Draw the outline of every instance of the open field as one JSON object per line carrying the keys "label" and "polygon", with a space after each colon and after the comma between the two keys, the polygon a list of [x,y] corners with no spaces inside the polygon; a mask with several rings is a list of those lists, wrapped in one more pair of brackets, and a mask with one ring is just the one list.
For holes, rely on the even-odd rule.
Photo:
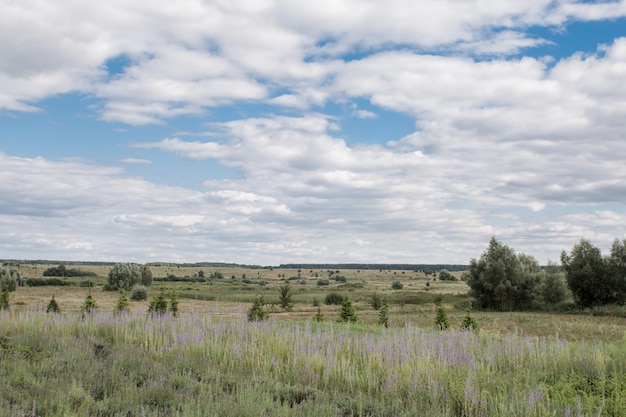
{"label": "open field", "polygon": [[[461,281],[441,282],[416,271],[354,270],[314,270],[152,267],[155,279],[150,294],[175,291],[180,296],[180,316],[151,317],[147,313],[148,301],[130,301],[130,312],[116,317],[112,312],[120,294],[103,290],[109,268],[104,266],[66,265],[97,273],[96,277],[61,278],[68,286],[19,287],[11,295],[11,310],[0,312],[0,416],[225,416],[469,416],[626,416],[626,319],[620,316],[598,316],[585,312],[562,314],[542,312],[471,312],[480,327],[478,332],[459,331],[459,326],[471,302],[466,284]],[[360,321],[357,325],[336,324],[340,306],[324,304],[325,296],[332,292],[351,297]],[[373,293],[389,298],[391,325],[388,330],[376,325],[379,312],[370,305]],[[263,294],[271,320],[248,324],[246,315],[254,298]],[[447,331],[434,330],[435,301],[440,298],[453,328]],[[287,281],[293,290],[293,310],[280,309],[278,288]],[[20,267],[23,278],[41,278],[48,265],[27,265]],[[83,318],[79,312],[89,293],[97,300],[98,312]],[[44,313],[52,294],[64,312],[60,314]],[[317,309],[318,304],[326,320],[322,324],[312,321]],[[403,289],[392,290],[392,282],[401,281]],[[328,285],[318,285],[318,280],[328,280]]]}

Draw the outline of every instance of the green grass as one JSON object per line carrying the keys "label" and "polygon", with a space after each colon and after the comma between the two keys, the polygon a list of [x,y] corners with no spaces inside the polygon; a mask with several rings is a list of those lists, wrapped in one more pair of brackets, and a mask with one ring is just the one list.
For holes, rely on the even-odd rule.
{"label": "green grass", "polygon": [[248,323],[242,318],[219,319],[207,314],[188,313],[176,318],[167,315],[156,319],[134,314],[116,316],[104,311],[82,320],[76,313],[48,314],[42,311],[0,312],[0,374],[2,378],[0,416],[38,415],[43,416],[225,416],[475,416],[626,415],[626,339],[612,341],[567,341],[558,337],[532,337],[514,333],[436,331],[410,326],[387,329],[365,324],[341,325],[330,322],[319,324],[308,321],[275,321]]}

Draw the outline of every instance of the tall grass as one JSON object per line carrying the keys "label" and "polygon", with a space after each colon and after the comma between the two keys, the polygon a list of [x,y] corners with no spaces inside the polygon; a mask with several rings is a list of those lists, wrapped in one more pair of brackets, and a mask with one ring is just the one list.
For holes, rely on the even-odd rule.
{"label": "tall grass", "polygon": [[0,416],[66,416],[77,415],[104,416],[294,416],[568,416],[626,415],[626,339],[616,343],[590,342],[569,342],[555,337],[541,338],[510,334],[475,333],[460,331],[429,331],[410,326],[399,329],[329,323],[270,321],[248,323],[245,318],[219,319],[207,315],[182,314],[177,319],[167,314],[150,318],[143,315],[97,312],[84,318],[70,313],[50,315],[42,311],[0,312]]}

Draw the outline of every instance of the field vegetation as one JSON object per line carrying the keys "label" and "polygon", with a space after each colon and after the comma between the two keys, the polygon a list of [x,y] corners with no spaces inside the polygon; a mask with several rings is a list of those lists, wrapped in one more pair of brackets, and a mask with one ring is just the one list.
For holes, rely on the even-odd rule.
{"label": "field vegetation", "polygon": [[[471,262],[469,272],[455,267],[445,270],[305,268],[301,265],[283,268],[263,268],[226,265],[149,265],[29,264],[3,266],[0,276],[7,308],[0,308],[0,416],[293,416],[626,416],[626,309],[618,303],[592,302],[569,290],[568,281],[587,286],[579,271],[593,264],[613,279],[622,266],[617,255],[600,259],[583,241],[564,257],[565,271],[553,264],[541,269],[530,259],[493,240],[481,258]],[[484,286],[483,279],[499,278],[507,267],[519,279],[506,288]],[[491,255],[503,252],[511,263],[506,267],[490,267],[503,264]],[[58,271],[82,271],[78,274],[47,274]],[[482,303],[493,307],[488,310],[472,308]],[[513,302],[502,296],[511,293]]]}

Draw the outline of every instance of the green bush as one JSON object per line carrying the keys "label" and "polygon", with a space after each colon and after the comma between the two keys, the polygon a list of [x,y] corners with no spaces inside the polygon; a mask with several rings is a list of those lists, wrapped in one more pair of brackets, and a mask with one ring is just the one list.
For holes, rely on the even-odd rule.
{"label": "green bush", "polygon": [[118,263],[113,266],[109,272],[108,277],[108,284],[107,289],[115,291],[120,289],[129,290],[136,284],[141,282],[142,278],[142,269],[138,264],[124,263]]}
{"label": "green bush", "polygon": [[130,299],[134,301],[140,301],[147,300],[148,298],[148,289],[143,285],[135,285],[132,289]]}
{"label": "green bush", "polygon": [[252,306],[248,312],[247,317],[248,321],[251,322],[267,320],[269,315],[267,311],[264,307],[265,303],[262,296],[256,298]]}
{"label": "green bush", "polygon": [[344,300],[344,297],[340,294],[334,292],[328,293],[325,298],[325,304],[328,305],[341,305]]}
{"label": "green bush", "polygon": [[59,306],[56,300],[55,301],[55,296],[53,295],[50,301],[47,306],[46,311],[48,313],[52,312],[54,313],[58,313],[61,311]]}
{"label": "green bush", "polygon": [[317,285],[320,286],[328,286],[329,284],[329,280],[327,279],[318,279],[317,281]]}
{"label": "green bush", "polygon": [[167,311],[168,304],[163,291],[160,291],[158,295],[151,300],[148,307],[148,314],[153,316],[158,315],[164,315]]}
{"label": "green bush", "polygon": [[392,289],[395,290],[401,290],[405,287],[404,286],[401,282],[397,280],[392,283]]}
{"label": "green bush", "polygon": [[341,305],[342,306],[339,315],[338,322],[347,323],[356,323],[358,320],[355,309],[351,301],[348,297],[345,297]]}
{"label": "green bush", "polygon": [[373,309],[378,310],[381,308],[382,304],[382,299],[380,295],[376,293],[372,294],[370,303]]}

